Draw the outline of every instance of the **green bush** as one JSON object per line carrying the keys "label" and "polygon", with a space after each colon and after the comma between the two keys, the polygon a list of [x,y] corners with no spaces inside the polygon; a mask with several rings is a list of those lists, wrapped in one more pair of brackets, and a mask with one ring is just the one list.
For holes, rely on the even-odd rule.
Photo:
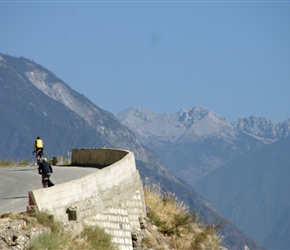
{"label": "green bush", "polygon": [[111,236],[104,231],[105,230],[97,226],[91,227],[93,226],[85,226],[82,233],[81,232],[81,237],[86,239],[87,240],[88,248],[86,249],[99,250],[114,250],[115,248],[112,242],[112,240]]}

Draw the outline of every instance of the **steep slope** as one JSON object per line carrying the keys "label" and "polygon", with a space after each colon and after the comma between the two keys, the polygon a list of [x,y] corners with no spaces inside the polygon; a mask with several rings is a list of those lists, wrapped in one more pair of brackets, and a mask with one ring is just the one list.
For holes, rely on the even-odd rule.
{"label": "steep slope", "polygon": [[276,126],[270,119],[253,117],[241,119],[233,123],[229,123],[226,119],[205,108],[197,107],[189,109],[183,109],[173,114],[159,114],[143,109],[132,107],[120,113],[117,117],[120,122],[132,130],[145,146],[157,153],[164,163],[173,173],[193,186],[206,175],[223,164],[247,151],[252,150],[262,145],[268,144],[288,135],[290,130],[290,119]]}
{"label": "steep slope", "polygon": [[256,241],[252,239],[239,229],[237,227],[233,222],[229,220],[225,217],[217,210],[210,203],[197,193],[193,190],[191,186],[185,183],[181,185],[178,183],[172,181],[155,172],[157,169],[142,165],[142,163],[138,162],[137,165],[144,183],[148,182],[151,183],[157,183],[161,185],[161,187],[166,187],[165,191],[168,191],[176,195],[180,201],[189,206],[192,210],[196,211],[201,218],[207,223],[212,224],[224,224],[224,228],[221,228],[219,232],[222,239],[222,245],[229,250],[236,250],[245,249],[245,245],[249,247],[249,249],[256,250],[263,249]]}
{"label": "steep slope", "polygon": [[290,249],[290,236],[289,238],[290,232],[290,222],[289,224],[290,218],[290,207],[289,207],[284,214],[280,217],[272,228],[271,232],[266,236],[263,244],[269,248],[267,249],[274,249],[277,247],[275,246],[280,246],[281,249]]}
{"label": "steep slope", "polygon": [[[174,193],[192,209],[197,211],[204,219],[210,222],[222,220],[225,218],[190,187],[174,176],[160,161],[156,154],[144,147],[133,133],[123,125],[110,113],[96,106],[85,97],[73,90],[60,79],[42,66],[24,58],[17,58],[6,55],[0,54],[0,113],[1,117],[0,124],[1,135],[0,150],[0,158],[13,158],[20,159],[30,157],[34,141],[37,136],[41,136],[45,144],[45,154],[49,157],[56,155],[66,155],[72,148],[79,147],[109,147],[127,149],[133,152],[137,161],[137,167],[141,174],[143,181],[147,181],[161,184],[164,189]],[[225,237],[224,245],[231,249],[240,249],[247,244],[251,249],[259,249],[259,245],[232,225],[228,224],[222,233]]]}
{"label": "steep slope", "polygon": [[273,249],[290,249],[289,238],[289,234],[290,222],[289,218],[290,198],[290,184],[289,180],[290,172],[290,136],[269,145],[260,148],[252,152],[247,153],[223,166],[205,177],[196,187],[197,191],[205,197],[229,218],[235,222],[242,230],[255,239],[266,248]]}
{"label": "steep slope", "polygon": [[[1,115],[6,118],[1,120],[0,127],[5,138],[3,138],[5,148],[0,153],[0,157],[7,157],[16,156],[20,158],[26,157],[31,154],[33,142],[38,135],[42,136],[44,140],[46,153],[51,155],[56,153],[65,154],[72,149],[71,148],[80,146],[87,147],[97,146],[99,147],[116,145],[120,147],[126,148],[134,146],[134,150],[139,158],[146,161],[143,147],[127,128],[121,125],[112,114],[97,107],[86,98],[73,90],[61,80],[56,77],[50,72],[41,66],[34,63],[23,58],[16,59],[12,57],[2,55],[0,59],[0,72],[1,90],[0,95]],[[17,130],[22,134],[16,134]]]}

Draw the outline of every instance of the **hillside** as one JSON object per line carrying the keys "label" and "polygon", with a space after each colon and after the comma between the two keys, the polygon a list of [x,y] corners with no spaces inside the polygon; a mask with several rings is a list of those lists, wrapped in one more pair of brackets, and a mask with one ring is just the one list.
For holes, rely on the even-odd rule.
{"label": "hillside", "polygon": [[290,198],[290,184],[289,180],[290,172],[290,156],[289,152],[290,146],[290,137],[280,140],[270,145],[264,146],[254,151],[247,153],[223,166],[207,176],[196,186],[196,190],[205,197],[226,216],[232,220],[245,232],[254,238],[267,249],[290,249],[290,242],[289,238],[290,228],[289,220]]}
{"label": "hillside", "polygon": [[[37,136],[41,136],[45,143],[44,148],[46,156],[51,157],[57,155],[67,156],[72,148],[88,148],[107,147],[127,149],[134,153],[139,171],[144,182],[160,183],[165,190],[176,194],[179,199],[189,206],[191,210],[196,210],[204,220],[210,222],[224,220],[223,216],[189,186],[172,174],[161,162],[157,155],[143,146],[138,138],[128,128],[123,125],[109,112],[98,107],[85,97],[72,89],[64,82],[42,66],[24,58],[17,58],[6,55],[0,54],[0,113],[1,117],[0,124],[1,135],[0,150],[0,158],[26,158],[33,159],[32,153],[33,143]],[[235,227],[230,222],[221,233],[225,236],[222,244],[230,249],[239,249],[246,245],[253,249],[260,249],[258,244]]]}

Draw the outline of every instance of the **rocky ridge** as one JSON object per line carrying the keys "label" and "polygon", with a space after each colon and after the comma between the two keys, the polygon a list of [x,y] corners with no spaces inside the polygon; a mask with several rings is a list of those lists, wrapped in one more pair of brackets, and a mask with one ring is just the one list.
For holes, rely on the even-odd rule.
{"label": "rocky ridge", "polygon": [[290,135],[290,119],[275,125],[270,119],[252,116],[240,119],[234,122],[229,122],[223,117],[203,107],[195,107],[188,109],[182,109],[178,112],[171,114],[158,114],[145,109],[131,107],[117,115],[119,121],[133,131],[135,134],[146,147],[157,153],[163,162],[173,173],[193,186],[205,176],[222,165],[250,150],[254,150],[262,145],[266,145],[274,142]]}

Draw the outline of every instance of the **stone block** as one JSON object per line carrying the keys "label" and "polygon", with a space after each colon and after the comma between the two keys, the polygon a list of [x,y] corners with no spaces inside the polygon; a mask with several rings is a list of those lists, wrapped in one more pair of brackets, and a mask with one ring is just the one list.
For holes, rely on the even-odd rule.
{"label": "stone block", "polygon": [[77,207],[69,207],[66,211],[68,215],[68,221],[77,221],[78,219],[78,211]]}
{"label": "stone block", "polygon": [[52,162],[52,164],[56,166],[59,165],[63,165],[63,157],[61,156],[54,156]]}

